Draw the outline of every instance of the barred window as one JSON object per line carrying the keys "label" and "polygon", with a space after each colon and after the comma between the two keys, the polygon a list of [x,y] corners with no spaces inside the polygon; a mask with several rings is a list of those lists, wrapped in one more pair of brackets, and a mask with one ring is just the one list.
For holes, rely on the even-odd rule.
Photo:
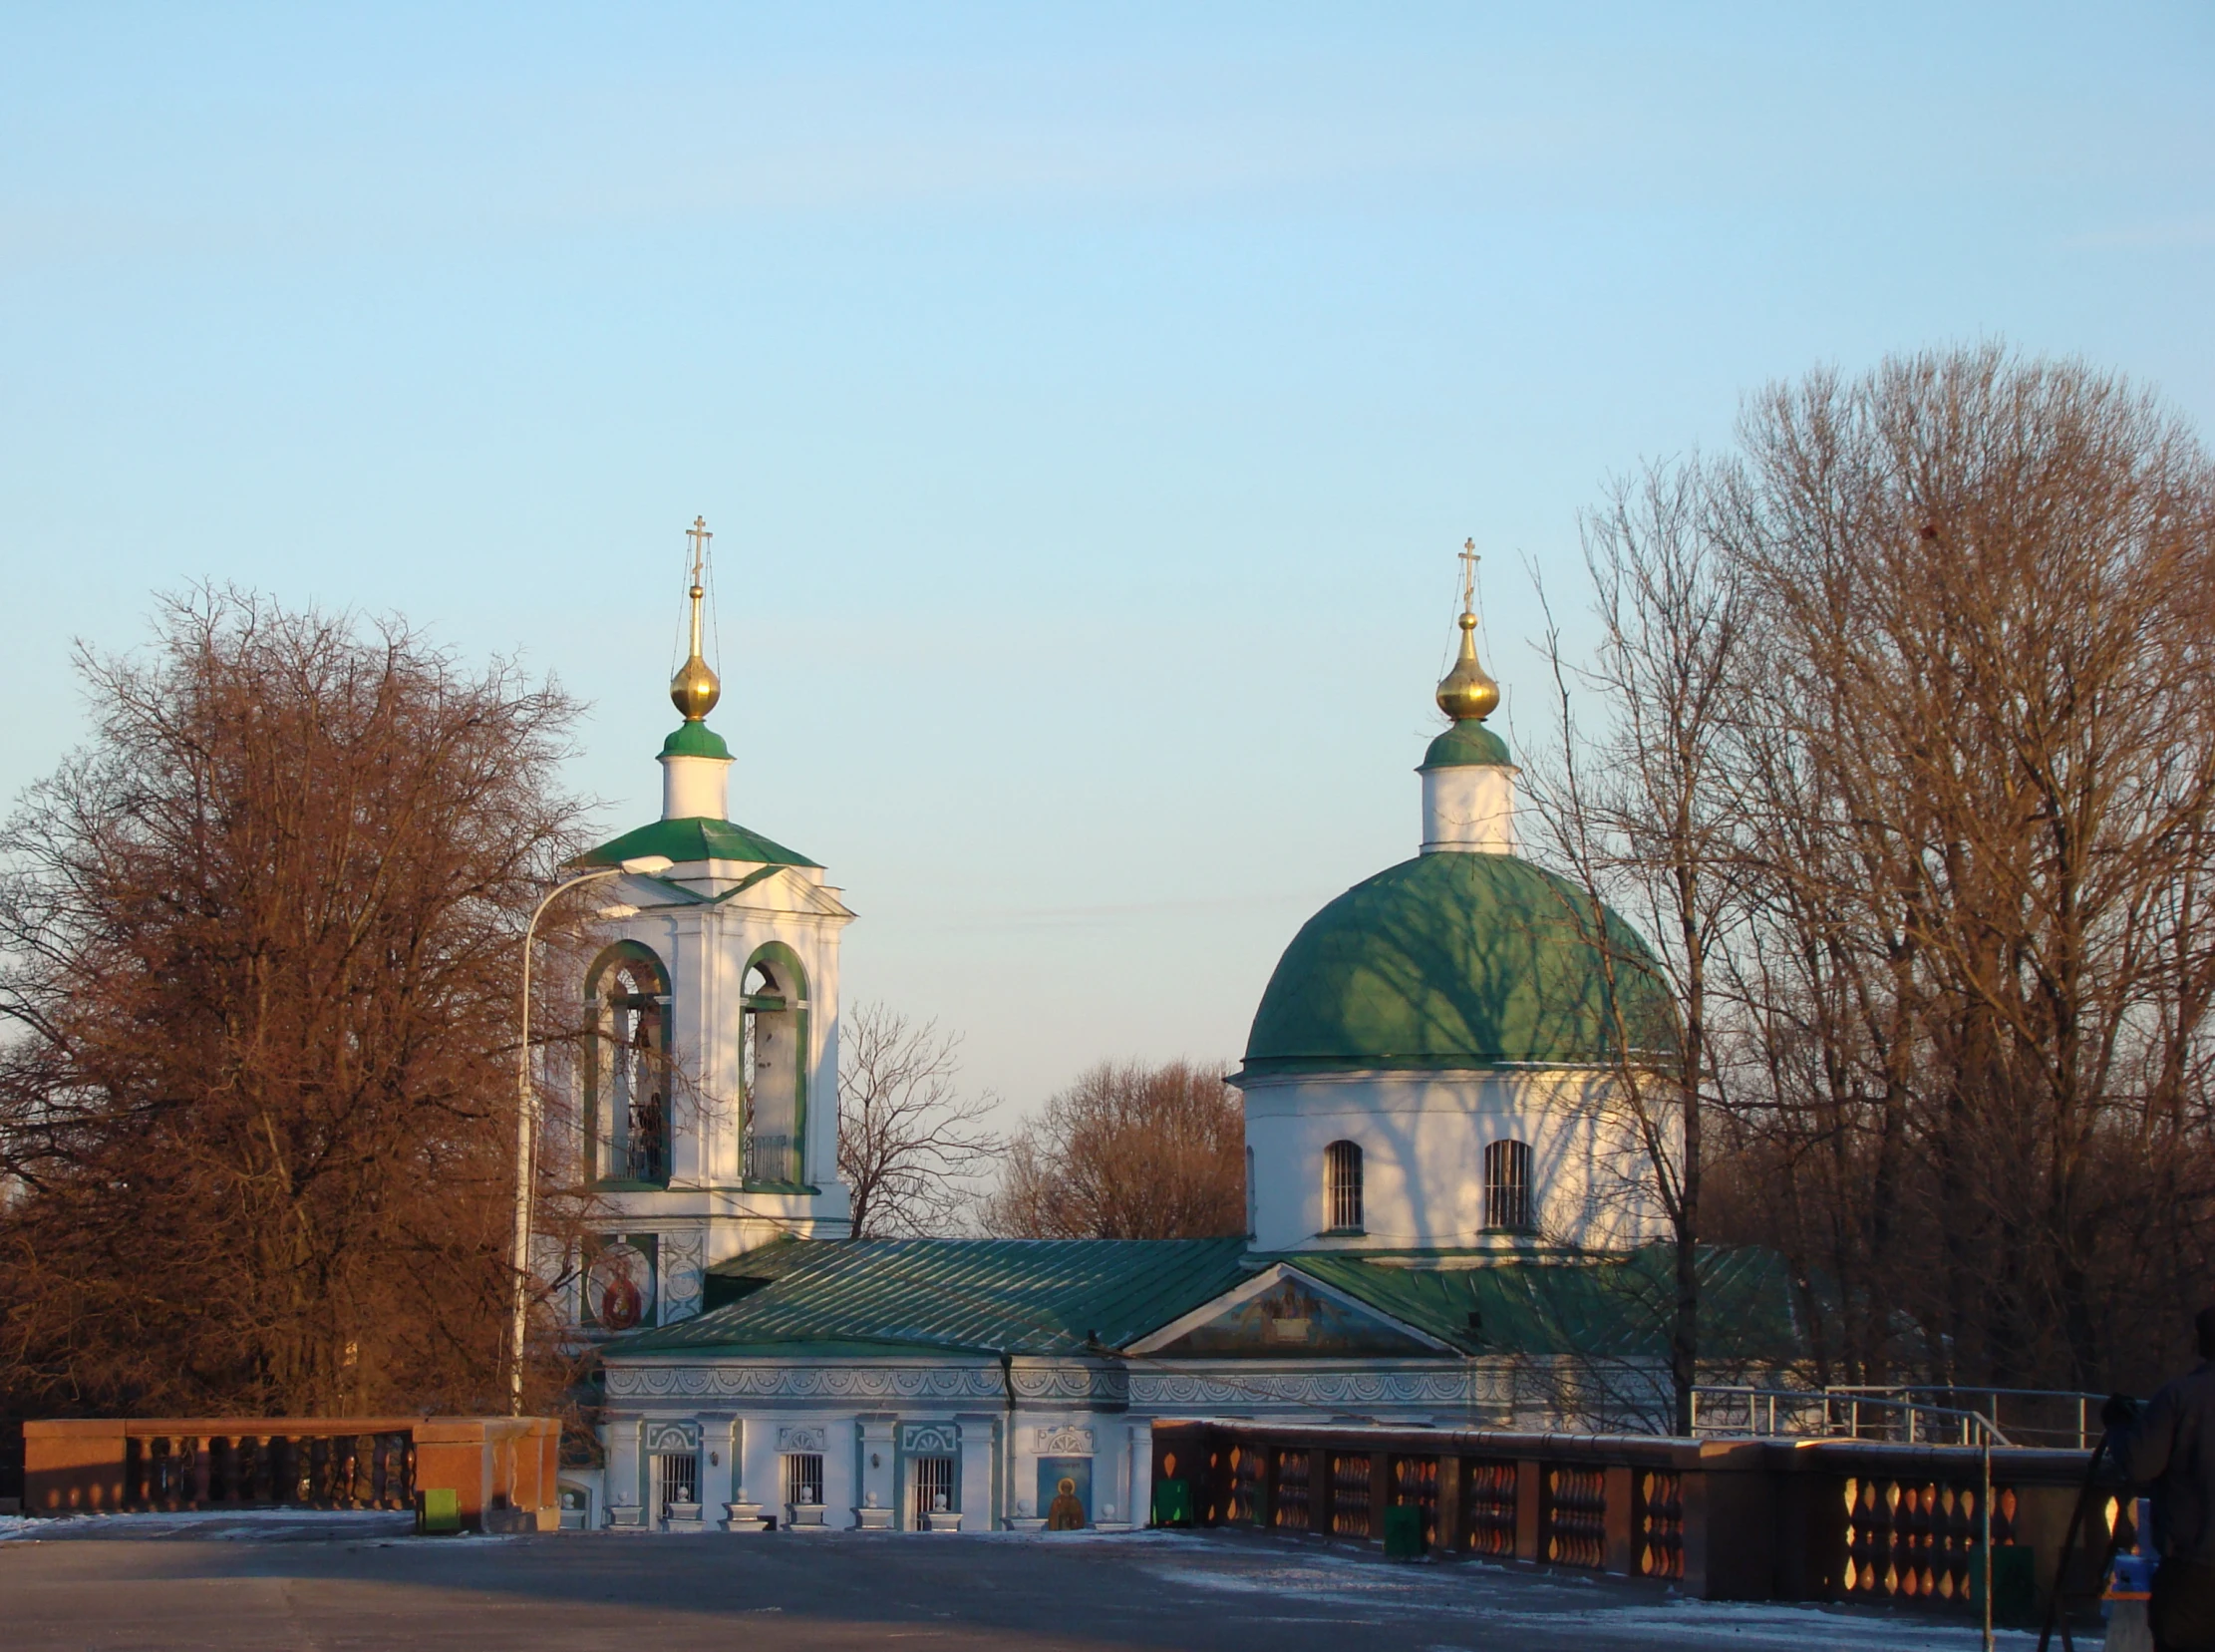
{"label": "barred window", "polygon": [[1326,1200],[1329,1230],[1336,1232],[1360,1232],[1363,1226],[1363,1153],[1358,1144],[1343,1140],[1329,1145],[1325,1154]]}
{"label": "barred window", "polygon": [[787,1454],[785,1460],[786,1502],[805,1506],[820,1506],[823,1501],[823,1461],[820,1454]]}
{"label": "barred window", "polygon": [[911,1497],[911,1523],[916,1529],[925,1526],[924,1515],[952,1510],[954,1493],[954,1460],[946,1455],[910,1458]]}
{"label": "barred window", "polygon": [[698,1502],[698,1454],[688,1452],[681,1454],[656,1454],[657,1515],[667,1519],[674,1505],[687,1505],[696,1514]]}
{"label": "barred window", "polygon": [[1528,1144],[1517,1141],[1497,1141],[1486,1147],[1484,1158],[1485,1188],[1485,1225],[1489,1230],[1528,1231],[1533,1227],[1531,1196],[1531,1150]]}

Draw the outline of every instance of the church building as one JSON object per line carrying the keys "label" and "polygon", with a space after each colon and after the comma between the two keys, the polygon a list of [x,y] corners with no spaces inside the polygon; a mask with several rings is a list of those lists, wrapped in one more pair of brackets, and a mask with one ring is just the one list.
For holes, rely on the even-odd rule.
{"label": "church building", "polygon": [[[1465,582],[1458,658],[1435,696],[1449,723],[1422,755],[1419,852],[1347,889],[1294,935],[1261,998],[1239,1072],[1247,1144],[1248,1232],[1199,1240],[853,1239],[836,1161],[839,938],[854,915],[819,863],[729,818],[730,749],[707,724],[721,690],[700,649],[704,524],[695,524],[692,649],[670,690],[683,721],[662,746],[663,817],[584,855],[591,868],[666,858],[667,870],[611,878],[621,892],[579,988],[597,1035],[577,1077],[578,1170],[603,1223],[572,1268],[575,1334],[599,1345],[604,1467],[566,1474],[564,1495],[583,1522],[660,1530],[884,1528],[910,1531],[1144,1523],[1149,1508],[1152,1424],[1208,1416],[1456,1427],[1620,1425],[1663,1404],[1671,1263],[1655,1181],[1623,1098],[1626,1073],[1668,1034],[1668,999],[1635,932],[1580,888],[1517,855],[1514,762],[1487,720],[1500,695],[1477,661],[1473,604]],[[1725,1254],[1703,1259],[1709,1297],[1747,1359],[1787,1359],[1797,1339],[1771,1260]]]}

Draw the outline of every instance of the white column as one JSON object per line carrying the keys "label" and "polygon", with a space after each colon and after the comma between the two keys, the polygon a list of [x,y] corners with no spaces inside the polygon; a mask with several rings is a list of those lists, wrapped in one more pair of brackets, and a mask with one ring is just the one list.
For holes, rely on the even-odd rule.
{"label": "white column", "polygon": [[638,1526],[644,1519],[641,1438],[642,1421],[636,1417],[618,1419],[602,1426],[602,1438],[607,1457],[605,1487],[609,1524],[620,1526]]}
{"label": "white column", "polygon": [[1152,1423],[1148,1421],[1131,1423],[1128,1433],[1127,1463],[1129,1510],[1126,1516],[1134,1526],[1150,1525],[1152,1497],[1152,1467],[1153,1459],[1151,1435]]}
{"label": "white column", "polygon": [[859,1416],[859,1492],[855,1517],[857,1524],[870,1529],[891,1529],[894,1519],[897,1453],[895,1413],[870,1413]]}
{"label": "white column", "polygon": [[964,1413],[955,1418],[961,1435],[958,1467],[962,1531],[991,1530],[996,1524],[993,1493],[996,1417],[990,1413]]}

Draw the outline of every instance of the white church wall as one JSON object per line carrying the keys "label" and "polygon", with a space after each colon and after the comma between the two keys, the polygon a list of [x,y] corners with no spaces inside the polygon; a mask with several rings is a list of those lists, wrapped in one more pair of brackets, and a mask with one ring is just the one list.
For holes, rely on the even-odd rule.
{"label": "white church wall", "polygon": [[[1255,1245],[1262,1250],[1318,1248],[1394,1249],[1478,1247],[1513,1240],[1484,1228],[1484,1148],[1497,1141],[1522,1141],[1532,1149],[1531,1193],[1539,1240],[1593,1249],[1624,1248],[1662,1236],[1665,1225],[1611,1075],[1590,1070],[1529,1069],[1435,1073],[1375,1072],[1244,1079],[1246,1144],[1253,1155]],[[1357,1236],[1327,1236],[1324,1151],[1342,1139],[1362,1147],[1364,1230]]]}

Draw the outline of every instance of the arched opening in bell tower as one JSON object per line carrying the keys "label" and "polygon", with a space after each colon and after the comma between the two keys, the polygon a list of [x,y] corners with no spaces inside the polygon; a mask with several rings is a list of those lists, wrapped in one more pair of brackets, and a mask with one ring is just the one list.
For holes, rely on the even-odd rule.
{"label": "arched opening in bell tower", "polygon": [[587,976],[587,1001],[592,1020],[591,1050],[585,1065],[585,1135],[588,1178],[597,1185],[666,1186],[670,1171],[670,1067],[668,1057],[668,978],[659,959],[643,944],[627,941],[606,950]]}
{"label": "arched opening in bell tower", "polygon": [[806,1041],[806,982],[798,959],[789,946],[772,942],[757,950],[746,967],[743,991],[744,1179],[749,1186],[797,1187],[806,1183],[804,1143],[806,1119],[804,1072]]}

